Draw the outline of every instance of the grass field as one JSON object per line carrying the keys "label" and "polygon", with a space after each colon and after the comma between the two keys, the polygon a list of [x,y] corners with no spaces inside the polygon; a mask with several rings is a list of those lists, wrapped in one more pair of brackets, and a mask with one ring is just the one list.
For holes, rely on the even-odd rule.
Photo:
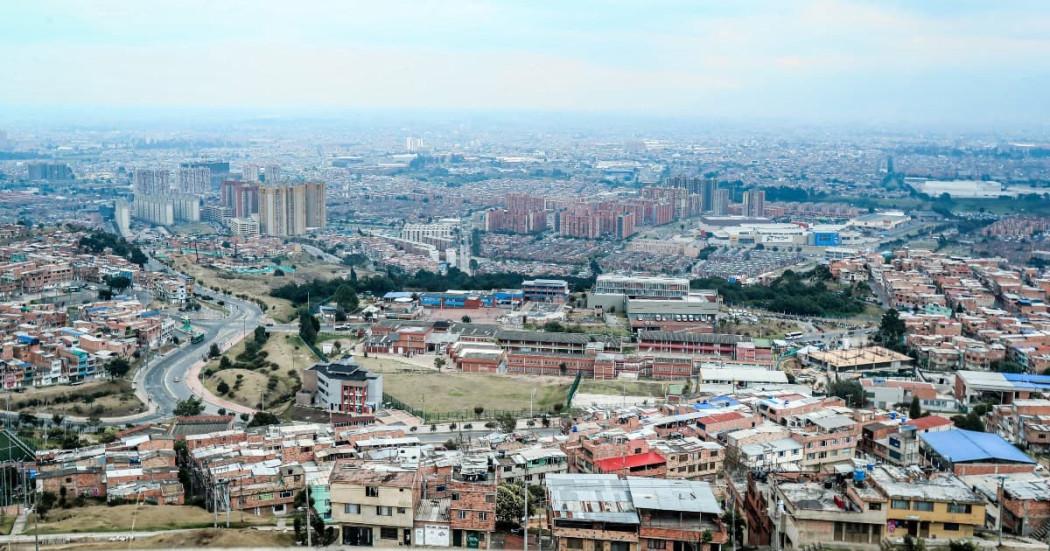
{"label": "grass field", "polygon": [[[233,395],[228,394],[223,397],[240,404],[255,408],[266,398],[263,408],[279,412],[292,403],[287,397],[298,389],[304,369],[311,366],[318,361],[309,348],[302,344],[298,336],[282,333],[273,333],[267,341],[262,350],[268,354],[265,360],[276,363],[278,367],[255,370],[241,369],[218,370],[219,359],[211,360],[202,371],[202,380],[206,388],[220,396],[217,389],[220,381],[224,381],[232,389]],[[244,349],[243,342],[233,347],[226,355],[233,361]],[[268,380],[272,376],[278,380],[276,388],[268,389]],[[242,376],[240,388],[236,388],[237,374]],[[204,375],[213,369],[214,374]],[[297,373],[294,377],[291,372]]]}
{"label": "grass field", "polygon": [[[488,411],[529,409],[532,392],[536,390],[533,406],[537,411],[548,410],[558,403],[563,403],[572,381],[572,377],[534,377],[464,373],[449,371],[440,372],[389,359],[357,358],[366,367],[384,373],[384,389],[385,393],[414,408],[436,413],[472,411],[475,406],[481,406]],[[632,396],[660,397],[664,395],[665,382],[639,381],[606,381],[582,380],[578,393],[619,395],[624,392]]]}
{"label": "grass field", "polygon": [[216,288],[234,296],[241,295],[260,300],[267,305],[267,314],[276,321],[283,322],[291,320],[295,314],[295,310],[289,301],[269,296],[271,289],[284,284],[288,278],[268,276],[233,275],[193,263],[191,258],[183,257],[175,257],[175,268],[191,276],[202,286],[209,288]]}
{"label": "grass field", "polygon": [[193,277],[205,287],[222,289],[233,295],[243,295],[263,301],[267,306],[267,314],[276,321],[283,322],[291,321],[295,315],[295,308],[291,302],[271,296],[270,291],[288,283],[303,283],[317,279],[324,280],[346,275],[348,267],[320,262],[305,254],[297,254],[283,260],[282,264],[294,266],[295,272],[284,276],[262,275],[232,274],[196,264],[192,256],[174,256],[175,268]]}
{"label": "grass field", "polygon": [[[38,530],[40,534],[131,531],[132,521],[136,530],[146,531],[188,528],[206,528],[211,526],[214,515],[204,509],[192,506],[152,505],[124,505],[114,506],[96,505],[69,509],[56,509],[49,512],[46,518],[40,521]],[[234,514],[231,519],[236,526],[274,525],[273,517],[245,515]],[[26,533],[31,534],[36,530],[34,517],[30,516]]]}
{"label": "grass field", "polygon": [[[29,389],[19,392],[9,393],[11,408],[16,411],[43,413],[58,413],[62,415],[91,416],[121,416],[144,411],[145,407],[134,394],[130,380],[123,379],[114,381],[92,381],[76,386],[62,385]],[[7,394],[0,398],[0,405],[7,407]]]}
{"label": "grass field", "polygon": [[0,535],[8,535],[10,534],[16,519],[15,515],[5,515],[0,518]]}

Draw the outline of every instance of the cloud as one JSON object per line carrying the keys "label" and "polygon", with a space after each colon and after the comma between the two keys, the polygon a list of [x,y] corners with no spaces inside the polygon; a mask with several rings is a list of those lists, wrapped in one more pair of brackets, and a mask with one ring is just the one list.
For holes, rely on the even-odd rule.
{"label": "cloud", "polygon": [[74,3],[41,1],[0,5],[0,65],[11,84],[0,89],[0,103],[11,105],[88,105],[174,107],[290,107],[624,111],[647,114],[836,119],[897,118],[965,119],[977,112],[991,120],[1031,120],[1050,115],[1041,91],[1050,85],[1050,6],[1033,2],[955,2],[948,4],[830,0],[803,2],[756,1],[738,3],[656,2],[571,2],[392,1],[388,2],[258,1],[142,3],[116,0]]}

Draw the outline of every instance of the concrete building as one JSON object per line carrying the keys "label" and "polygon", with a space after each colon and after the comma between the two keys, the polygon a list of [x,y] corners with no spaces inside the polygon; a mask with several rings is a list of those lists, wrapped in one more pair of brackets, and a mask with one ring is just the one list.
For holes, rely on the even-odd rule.
{"label": "concrete building", "polygon": [[376,411],[381,407],[383,396],[383,380],[381,374],[374,374],[361,367],[351,357],[333,362],[316,364],[307,370],[308,377],[304,381],[304,390],[314,390],[314,405],[330,412],[357,413],[368,413]]}
{"label": "concrete building", "polygon": [[119,232],[123,235],[128,235],[130,232],[131,206],[124,199],[118,199],[115,203],[114,216],[114,220]]}
{"label": "concrete building", "polygon": [[342,545],[388,547],[411,546],[414,521],[415,494],[417,471],[399,469],[393,466],[378,466],[371,468],[366,464],[357,464],[347,461],[336,462],[330,477],[331,507],[332,524],[339,527]]}

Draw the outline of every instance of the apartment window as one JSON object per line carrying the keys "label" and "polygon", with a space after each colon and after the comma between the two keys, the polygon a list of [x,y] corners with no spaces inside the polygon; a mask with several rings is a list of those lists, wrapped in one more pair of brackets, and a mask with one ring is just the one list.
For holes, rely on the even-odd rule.
{"label": "apartment window", "polygon": [[458,519],[463,520],[467,518],[468,516],[468,511],[462,510],[460,510],[456,513],[458,513]]}
{"label": "apartment window", "polygon": [[630,551],[630,543],[624,542],[610,542],[610,551]]}
{"label": "apartment window", "polygon": [[566,538],[565,540],[566,548],[576,550],[583,550],[583,540],[578,538]]}
{"label": "apartment window", "polygon": [[869,510],[876,511],[880,511],[881,509],[881,503],[870,503],[869,506]]}
{"label": "apartment window", "polygon": [[366,486],[365,493],[366,497],[379,497],[379,488],[372,486]]}
{"label": "apartment window", "polygon": [[451,500],[454,501],[458,501],[460,496],[459,493],[455,492],[452,492],[451,495]]}
{"label": "apartment window", "polygon": [[487,519],[487,512],[478,512],[478,520],[482,521],[486,521]]}
{"label": "apartment window", "polygon": [[913,503],[913,509],[917,511],[932,512],[934,509],[934,505],[932,502],[918,501]]}
{"label": "apartment window", "polygon": [[946,531],[958,531],[960,525],[957,523],[943,523],[943,529]]}
{"label": "apartment window", "polygon": [[906,500],[895,500],[897,499],[891,501],[891,509],[898,509],[905,510],[909,509],[909,502]]}
{"label": "apartment window", "polygon": [[948,505],[948,512],[953,513],[970,514],[972,511],[972,507],[970,504],[950,503]]}
{"label": "apartment window", "polygon": [[662,550],[666,548],[666,540],[651,540],[653,539],[647,541],[647,548],[651,550]]}
{"label": "apartment window", "polygon": [[344,504],[344,514],[360,514],[360,504]]}
{"label": "apartment window", "polygon": [[406,508],[402,507],[398,507],[397,509],[397,513],[400,515],[402,515],[406,513]]}
{"label": "apartment window", "polygon": [[389,506],[376,506],[376,516],[393,516],[393,508]]}
{"label": "apartment window", "polygon": [[486,494],[485,499],[486,503],[495,503],[496,499],[496,495],[494,494]]}
{"label": "apartment window", "polygon": [[398,529],[394,528],[380,527],[380,539],[398,540]]}

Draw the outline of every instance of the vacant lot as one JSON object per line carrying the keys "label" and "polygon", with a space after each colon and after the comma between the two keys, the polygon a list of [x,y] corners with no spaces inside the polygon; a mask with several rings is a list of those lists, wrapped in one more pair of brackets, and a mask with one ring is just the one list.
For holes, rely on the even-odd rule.
{"label": "vacant lot", "polygon": [[[132,543],[119,543],[120,548],[146,549],[211,548],[215,549],[228,548],[250,549],[292,547],[294,540],[291,531],[286,533],[251,529],[221,529],[207,529],[170,533],[144,538],[138,538]],[[98,542],[94,543],[76,543],[63,546],[60,549],[81,550],[110,550],[116,546],[111,542]]]}
{"label": "vacant lot", "polygon": [[261,300],[267,305],[267,314],[276,321],[283,322],[291,321],[295,315],[295,309],[291,302],[271,296],[270,291],[288,283],[303,283],[318,279],[325,280],[348,275],[349,267],[318,262],[307,254],[296,254],[282,260],[282,266],[294,266],[294,272],[283,276],[265,275],[233,274],[196,264],[192,255],[174,256],[175,267],[181,271],[192,276],[203,286],[223,290],[235,296],[242,295]]}
{"label": "vacant lot", "polygon": [[[122,416],[144,411],[145,407],[135,395],[130,381],[125,379],[113,381],[94,381],[74,386],[66,385],[29,389],[19,392],[9,393],[11,410],[28,412],[82,416]],[[0,403],[5,409],[8,403],[6,395]]]}
{"label": "vacant lot", "polygon": [[[387,359],[357,358],[364,366],[384,373],[384,389],[385,393],[415,408],[435,413],[471,411],[477,405],[489,411],[506,410],[527,410],[535,388],[533,407],[538,411],[549,410],[557,403],[564,403],[572,377],[533,377],[463,373],[446,370],[441,372]],[[579,393],[658,397],[664,395],[667,382],[635,381],[604,381],[582,380]]]}
{"label": "vacant lot", "polygon": [[[219,371],[219,359],[211,360],[202,371],[202,382],[211,392],[237,403],[257,409],[262,402],[262,408],[279,412],[295,401],[290,399],[299,388],[303,370],[311,366],[318,361],[297,335],[282,333],[272,333],[262,348],[267,366],[255,369],[233,368]],[[240,342],[225,354],[235,365],[239,356],[244,350],[244,342]],[[225,382],[231,389],[230,393],[224,395],[218,392],[219,382]],[[270,383],[271,376],[276,383]],[[248,339],[255,338],[250,333]]]}
{"label": "vacant lot", "polygon": [[[56,509],[49,512],[46,518],[40,521],[38,530],[40,534],[131,531],[133,521],[135,530],[147,531],[186,528],[203,528],[212,526],[213,514],[201,508],[190,506],[152,505],[125,505],[113,506],[97,505],[67,509]],[[274,525],[273,517],[245,515],[234,514],[231,518],[232,523],[241,526]],[[27,524],[27,533],[32,535],[35,523],[32,516]]]}

